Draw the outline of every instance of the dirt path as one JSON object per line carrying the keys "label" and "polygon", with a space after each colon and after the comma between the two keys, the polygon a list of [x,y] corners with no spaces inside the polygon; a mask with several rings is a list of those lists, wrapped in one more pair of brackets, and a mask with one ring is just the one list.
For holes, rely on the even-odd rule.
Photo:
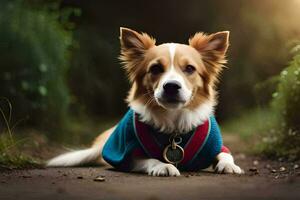
{"label": "dirt path", "polygon": [[[179,177],[149,177],[145,175],[135,174],[128,174],[114,171],[106,167],[69,168],[22,170],[17,170],[0,172],[0,199],[40,199],[44,200],[53,199],[102,199],[106,200],[115,199],[143,199],[152,200],[167,199],[171,200],[176,199],[228,199],[232,200],[237,199],[267,199],[276,199],[280,200],[285,199],[300,199],[300,170],[295,163],[274,162],[263,160],[253,157],[248,157],[241,153],[241,142],[235,137],[227,136],[225,141],[231,148],[236,156],[236,161],[247,173],[241,176],[233,175],[221,175],[210,172],[190,173],[184,173]],[[100,175],[104,177],[105,181],[94,181],[94,178]]]}

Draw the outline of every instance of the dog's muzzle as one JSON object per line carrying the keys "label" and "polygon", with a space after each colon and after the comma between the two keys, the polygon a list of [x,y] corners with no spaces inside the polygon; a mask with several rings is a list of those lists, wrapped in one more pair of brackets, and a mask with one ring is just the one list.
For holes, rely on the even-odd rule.
{"label": "dog's muzzle", "polygon": [[175,80],[173,80],[166,82],[163,86],[163,93],[162,97],[164,100],[165,101],[169,103],[177,103],[181,101],[179,97],[180,97],[180,91],[182,87],[180,82],[179,82]]}

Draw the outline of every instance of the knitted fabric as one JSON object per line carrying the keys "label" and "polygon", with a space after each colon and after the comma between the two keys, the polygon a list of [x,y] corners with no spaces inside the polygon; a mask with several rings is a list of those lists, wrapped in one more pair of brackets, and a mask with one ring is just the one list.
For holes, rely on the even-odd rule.
{"label": "knitted fabric", "polygon": [[[169,143],[170,134],[162,133],[148,125],[139,121],[139,116],[134,111],[130,109],[119,123],[103,148],[102,155],[105,161],[119,170],[125,171],[130,170],[131,166],[130,158],[136,156],[142,156],[150,158],[155,158],[163,162],[166,162],[163,157],[163,150]],[[226,147],[222,146],[222,139],[219,127],[213,115],[207,121],[188,133],[180,134],[182,141],[179,145],[184,149],[184,158],[177,166],[180,170],[187,171],[197,171],[209,167],[213,162],[216,156],[221,152],[230,152]]]}

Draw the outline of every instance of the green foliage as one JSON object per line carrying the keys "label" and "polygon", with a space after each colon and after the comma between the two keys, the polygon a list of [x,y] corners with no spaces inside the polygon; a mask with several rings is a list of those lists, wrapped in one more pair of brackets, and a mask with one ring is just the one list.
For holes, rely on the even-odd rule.
{"label": "green foliage", "polygon": [[261,153],[262,152],[271,157],[283,157],[292,160],[300,159],[300,107],[300,44],[293,49],[295,54],[288,66],[280,73],[280,75],[269,78],[268,80],[256,85],[255,92],[259,103],[263,107],[251,111],[243,112],[244,114],[235,117],[225,123],[223,127],[225,132],[238,133],[241,137],[250,141],[249,138],[252,138],[250,144],[255,144],[259,138],[261,140],[252,149],[252,151]]}
{"label": "green foliage", "polygon": [[5,125],[5,127],[4,131],[0,132],[0,169],[5,168],[16,168],[35,167],[40,166],[40,163],[29,156],[23,153],[22,154],[21,145],[25,142],[22,140],[16,140],[13,135],[13,130],[14,126],[10,128],[11,115],[12,107],[9,101],[6,99],[1,98],[8,106],[8,116],[5,115],[4,111],[1,106],[0,109],[0,113],[1,121],[4,121]]}
{"label": "green foliage", "polygon": [[35,125],[42,127],[61,127],[67,116],[67,112],[69,101],[69,93],[65,81],[66,74],[69,66],[69,49],[72,43],[72,39],[71,32],[66,30],[64,26],[59,21],[61,15],[59,11],[52,6],[51,9],[46,6],[40,7],[31,7],[22,0],[15,0],[5,1],[0,1],[0,61],[1,65],[0,88],[0,95],[9,99],[14,106],[14,116],[18,119],[22,119],[28,117],[28,124]]}
{"label": "green foliage", "polygon": [[[275,120],[275,119],[274,115],[270,109],[265,107],[262,107],[254,109],[244,111],[240,114],[224,122],[221,127],[224,132],[226,133],[230,133],[237,134],[243,139],[249,141],[249,144],[253,144],[255,143],[253,136],[255,136],[260,135],[264,133],[267,127],[271,128],[273,124]],[[253,142],[252,143],[250,142],[250,138],[251,138]]]}
{"label": "green foliage", "polygon": [[[300,109],[300,51],[298,50],[298,52],[293,58],[288,67],[281,72],[280,77],[280,82],[278,86],[277,92],[273,94],[274,99],[273,104],[274,109],[277,109],[279,114],[284,121],[283,127],[291,129],[294,131],[300,131],[300,117],[299,113]],[[294,48],[300,50],[300,44]]]}
{"label": "green foliage", "polygon": [[11,137],[6,133],[5,132],[0,134],[0,169],[3,168],[10,168],[8,169],[15,168],[19,168],[38,167],[42,165],[38,161],[27,155],[23,153],[22,152],[21,144],[23,144],[23,140],[17,140]]}
{"label": "green foliage", "polygon": [[273,128],[265,139],[264,151],[271,155],[288,157],[290,159],[300,159],[300,113],[299,115],[300,107],[300,44],[294,48],[296,53],[292,60],[289,64],[281,73],[279,79],[279,83],[276,91],[273,95],[273,99],[271,105],[272,109],[274,113],[277,117],[277,121],[273,124]]}

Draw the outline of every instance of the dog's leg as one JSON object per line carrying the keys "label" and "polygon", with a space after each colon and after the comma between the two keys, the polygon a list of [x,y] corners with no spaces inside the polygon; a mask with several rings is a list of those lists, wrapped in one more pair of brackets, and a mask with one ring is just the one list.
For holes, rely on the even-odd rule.
{"label": "dog's leg", "polygon": [[222,152],[218,154],[216,158],[217,159],[217,163],[215,167],[214,168],[217,173],[224,173],[243,174],[244,172],[241,168],[234,163],[234,160],[232,155],[228,153],[226,153]]}
{"label": "dog's leg", "polygon": [[138,172],[147,173],[148,175],[155,176],[180,176],[180,172],[179,171],[175,166],[171,164],[167,164],[160,161],[156,159],[139,158],[137,159],[133,159],[133,166],[132,171],[134,172]]}

